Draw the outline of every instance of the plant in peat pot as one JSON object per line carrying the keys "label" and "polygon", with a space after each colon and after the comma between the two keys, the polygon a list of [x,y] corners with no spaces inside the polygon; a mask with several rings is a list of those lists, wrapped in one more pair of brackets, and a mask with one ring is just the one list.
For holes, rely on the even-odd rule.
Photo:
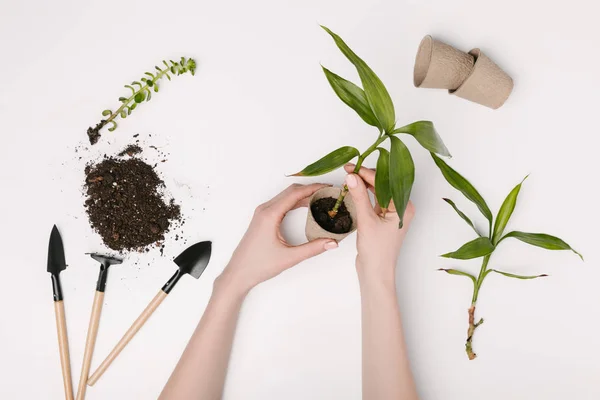
{"label": "plant in peat pot", "polygon": [[[392,199],[400,219],[400,228],[403,223],[403,216],[410,197],[415,171],[413,160],[407,147],[397,135],[402,134],[411,135],[428,151],[450,158],[450,153],[437,133],[431,121],[419,121],[397,128],[394,106],[389,93],[382,82],[369,66],[348,47],[342,38],[327,28],[321,26],[333,39],[338,48],[355,67],[362,83],[362,88],[323,67],[326,78],[337,96],[360,116],[364,122],[377,128],[379,132],[373,144],[362,153],[353,146],[345,146],[333,151],[292,176],[316,176],[331,172],[357,157],[354,173],[359,171],[365,159],[376,150],[379,154],[376,173],[376,198],[384,214]],[[341,189],[331,188],[322,189],[311,197],[306,230],[307,239],[311,240],[320,237],[329,237],[339,241],[355,229],[354,207],[348,192],[348,188],[344,185]],[[390,150],[380,147],[387,139],[390,143]]]}
{"label": "plant in peat pot", "polygon": [[468,311],[468,329],[465,347],[469,360],[476,359],[476,354],[473,350],[472,341],[474,332],[484,322],[482,318],[475,323],[475,311],[479,293],[484,280],[491,273],[499,274],[506,277],[527,280],[547,276],[546,274],[538,275],[519,275],[488,268],[491,256],[501,242],[509,238],[514,238],[528,244],[550,250],[571,250],[583,260],[582,256],[561,239],[547,234],[514,231],[504,234],[505,229],[513,213],[521,187],[526,178],[512,189],[501,206],[496,216],[495,221],[491,212],[485,201],[473,185],[436,155],[431,153],[435,163],[438,167],[449,184],[459,191],[469,200],[474,203],[489,223],[489,229],[487,235],[481,234],[468,216],[458,209],[452,200],[446,198],[442,199],[448,203],[465,222],[475,231],[477,238],[465,244],[455,251],[441,255],[442,257],[463,260],[479,258],[484,257],[478,276],[455,269],[439,269],[450,274],[468,277],[473,282],[473,293],[470,307]]}

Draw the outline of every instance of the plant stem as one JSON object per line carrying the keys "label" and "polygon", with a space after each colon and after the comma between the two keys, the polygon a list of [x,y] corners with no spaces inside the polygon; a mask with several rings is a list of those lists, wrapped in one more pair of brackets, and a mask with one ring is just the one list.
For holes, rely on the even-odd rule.
{"label": "plant stem", "polygon": [[474,352],[472,346],[472,339],[476,328],[480,326],[484,321],[482,317],[476,324],[475,321],[475,314],[476,304],[480,288],[486,275],[487,268],[491,255],[488,255],[484,257],[480,271],[476,282],[474,286],[474,290],[472,299],[471,306],[468,311],[468,326],[467,337],[465,347],[469,360],[473,360],[478,356]]}
{"label": "plant stem", "polygon": [[[382,133],[374,143],[366,150],[359,156],[357,162],[353,171],[354,175],[358,173],[361,167],[363,162],[377,147],[380,144],[387,139],[387,134]],[[342,203],[349,190],[345,183],[342,188],[335,204],[333,208],[328,213],[330,218],[334,218],[337,214]]]}

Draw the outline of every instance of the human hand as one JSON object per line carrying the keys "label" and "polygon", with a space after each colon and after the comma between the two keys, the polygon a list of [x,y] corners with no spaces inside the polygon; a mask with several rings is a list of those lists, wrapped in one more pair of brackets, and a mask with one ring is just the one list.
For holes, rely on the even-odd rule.
{"label": "human hand", "polygon": [[414,205],[410,201],[404,214],[404,224],[402,229],[398,229],[399,219],[392,200],[387,211],[384,215],[378,204],[372,205],[367,190],[374,192],[375,170],[362,167],[357,175],[352,173],[355,166],[348,163],[344,168],[350,174],[346,177],[346,182],[357,210],[357,251],[356,266],[360,277],[374,274],[381,277],[393,277],[399,252],[415,212]]}
{"label": "human hand", "polygon": [[252,220],[247,231],[234,252],[229,263],[217,281],[231,283],[244,293],[260,283],[276,276],[285,270],[307,259],[339,246],[333,239],[317,239],[298,246],[292,246],[287,243],[280,232],[280,225],[287,212],[300,207],[307,207],[310,196],[319,189],[328,186],[323,184],[317,184],[305,185],[293,184],[269,201],[257,207]]}

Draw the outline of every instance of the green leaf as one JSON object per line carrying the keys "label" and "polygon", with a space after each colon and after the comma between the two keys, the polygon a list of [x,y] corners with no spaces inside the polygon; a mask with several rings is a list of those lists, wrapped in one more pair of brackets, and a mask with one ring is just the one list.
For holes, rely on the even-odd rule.
{"label": "green leaf", "polygon": [[161,73],[163,72],[163,70],[157,66],[155,66],[155,69]]}
{"label": "green leaf", "polygon": [[578,252],[572,248],[565,242],[561,239],[557,237],[541,233],[529,233],[517,231],[512,231],[504,236],[497,242],[499,243],[507,238],[515,238],[528,244],[550,250],[571,250],[583,260],[583,256]]}
{"label": "green leaf", "polygon": [[452,207],[456,212],[468,225],[472,227],[472,229],[476,232],[478,236],[481,236],[475,227],[472,221],[461,211],[458,208],[453,201],[447,198],[443,198],[443,200],[452,206]]}
{"label": "green leaf", "polygon": [[326,68],[322,67],[327,79],[335,93],[344,103],[357,112],[360,117],[367,123],[370,125],[378,127],[379,123],[372,111],[367,99],[364,91],[353,83],[337,75]]}
{"label": "green leaf", "polygon": [[334,170],[345,164],[355,157],[360,155],[359,151],[355,148],[350,146],[345,146],[333,151],[317,161],[309,165],[299,172],[290,176],[316,176],[324,174]]}
{"label": "green leaf", "polygon": [[159,91],[159,85],[156,83],[153,88],[155,93]]}
{"label": "green leaf", "polygon": [[442,255],[442,257],[449,258],[459,259],[464,260],[476,258],[485,256],[492,253],[495,248],[491,241],[486,237],[480,237],[469,242],[464,245],[457,250],[453,252],[447,253]]}
{"label": "green leaf", "polygon": [[127,102],[128,100],[128,98],[124,97],[119,97],[119,98],[118,100],[122,102]]}
{"label": "green leaf", "polygon": [[150,101],[151,99],[151,95],[152,97],[151,93],[153,93],[148,89],[146,89],[146,101]]}
{"label": "green leaf", "polygon": [[396,137],[391,136],[390,139],[391,143],[390,148],[390,184],[392,196],[397,213],[400,218],[399,228],[403,227],[403,216],[409,201],[414,180],[415,172],[414,163],[411,155],[408,149],[402,141]]}
{"label": "green leaf", "polygon": [[391,134],[403,133],[412,135],[425,149],[437,154],[451,158],[452,157],[435,128],[431,121],[420,121],[395,129]]}
{"label": "green leaf", "polygon": [[483,215],[489,220],[490,232],[493,218],[492,214],[484,199],[473,186],[473,185],[441,159],[433,153],[430,153],[435,163],[442,173],[447,182],[456,189],[460,191],[465,197],[475,204]]}
{"label": "green leaf", "polygon": [[137,108],[137,103],[133,103],[132,105],[131,103],[130,109],[131,111],[135,110],[136,106]]}
{"label": "green leaf", "polygon": [[113,131],[117,128],[117,125],[115,121],[114,120],[109,122],[112,124],[111,127],[108,128],[108,131],[112,132]]}
{"label": "green leaf", "polygon": [[390,154],[385,148],[377,148],[379,151],[379,157],[377,162],[375,180],[375,194],[379,204],[382,209],[387,209],[391,200],[392,196],[390,184]]}
{"label": "green leaf", "polygon": [[134,81],[133,80],[132,85],[138,85],[141,89],[142,85],[141,83],[137,81]]}
{"label": "green leaf", "polygon": [[146,72],[144,73],[152,78],[153,81],[155,79],[155,75],[150,72]]}
{"label": "green leaf", "polygon": [[165,73],[165,75],[170,82],[171,80],[171,76],[167,73]]}
{"label": "green leaf", "polygon": [[121,118],[124,118],[124,120],[127,116],[127,112],[124,110],[123,109],[120,113]]}
{"label": "green leaf", "polygon": [[107,116],[112,114],[112,111],[108,109],[104,110],[103,109],[102,114],[103,116]]}
{"label": "green leaf", "polygon": [[461,271],[453,269],[445,269],[441,268],[437,270],[439,271],[443,271],[449,274],[454,275],[463,276],[467,277],[471,279],[474,285],[476,285],[476,278],[472,275],[468,273]]}
{"label": "green leaf", "polygon": [[128,85],[124,85],[124,87],[129,88],[132,92],[133,95],[134,93],[135,95],[136,91],[132,86]]}
{"label": "green leaf", "polygon": [[526,276],[522,275],[518,275],[501,271],[493,269],[486,271],[485,275],[489,274],[490,272],[494,272],[503,275],[507,277],[525,280],[533,279],[541,277],[545,277],[549,276],[546,274],[536,275]]}
{"label": "green leaf", "polygon": [[140,91],[139,94],[138,92],[134,98],[134,99],[136,103],[141,103],[145,100],[146,96],[145,91]]}
{"label": "green leaf", "polygon": [[506,226],[511,217],[516,205],[517,200],[522,184],[526,179],[527,179],[527,175],[518,185],[513,188],[504,201],[497,215],[493,230],[492,241],[495,244],[497,244],[500,238],[503,233]]}
{"label": "green leaf", "polygon": [[386,88],[378,77],[364,61],[353,52],[339,36],[324,26],[321,26],[334,40],[337,46],[341,51],[356,68],[360,78],[367,98],[373,112],[377,118],[382,128],[387,131],[391,131],[395,123],[395,112],[392,100]]}

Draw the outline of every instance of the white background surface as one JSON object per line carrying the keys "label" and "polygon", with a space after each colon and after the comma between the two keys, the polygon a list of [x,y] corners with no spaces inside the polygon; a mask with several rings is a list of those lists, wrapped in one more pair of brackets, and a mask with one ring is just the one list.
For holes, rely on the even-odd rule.
{"label": "white background surface", "polygon": [[[509,190],[530,172],[509,228],[560,235],[587,257],[584,264],[571,252],[550,252],[507,240],[492,259],[491,267],[524,274],[549,273],[549,278],[526,282],[491,275],[483,287],[477,312],[487,320],[474,337],[478,360],[469,363],[463,350],[471,288],[468,280],[435,271],[441,267],[459,267],[476,273],[480,262],[455,262],[437,257],[472,239],[472,232],[440,198],[450,196],[482,226],[475,208],[447,185],[426,152],[408,138],[418,171],[412,197],[418,211],[398,264],[397,285],[413,370],[423,399],[600,399],[600,335],[598,247],[598,121],[600,77],[598,9],[594,2],[579,0],[565,4],[543,1],[251,1],[88,1],[20,2],[3,0],[0,4],[0,227],[3,280],[0,331],[0,399],[63,399],[50,281],[45,269],[49,232],[55,222],[62,231],[69,268],[61,275],[64,287],[74,386],[77,382],[98,267],[84,252],[106,250],[87,224],[82,205],[83,164],[101,154],[118,152],[138,132],[148,145],[156,145],[171,155],[159,168],[187,219],[185,234],[189,241],[214,240],[213,262],[199,281],[185,278],[96,386],[88,391],[88,399],[152,399],[158,396],[205,307],[213,283],[243,233],[255,206],[294,181],[285,177],[342,144],[366,149],[376,133],[336,98],[321,72],[320,62],[341,75],[356,80],[356,73],[317,23],[328,25],[371,65],[386,84],[394,100],[400,125],[422,119],[433,120],[454,157],[451,164],[469,178],[496,212]],[[242,310],[225,392],[225,399],[357,399],[361,398],[359,293],[354,268],[354,235],[337,250],[305,263],[252,291]],[[493,111],[437,91],[413,88],[412,69],[418,42],[429,33],[464,50],[478,46],[513,76],[517,86],[503,109]],[[186,246],[170,239],[163,259],[155,253],[131,258],[111,272],[93,365],[93,370],[175,269],[170,259]],[[165,58],[176,58],[190,55],[200,62],[196,77],[183,76],[163,84],[161,91],[91,150],[75,153],[75,146],[85,142],[86,127],[97,122],[103,109],[117,106],[125,85]],[[286,233],[294,242],[302,241],[305,211],[296,211],[286,222]],[[295,181],[341,183],[341,171],[320,178]]]}

